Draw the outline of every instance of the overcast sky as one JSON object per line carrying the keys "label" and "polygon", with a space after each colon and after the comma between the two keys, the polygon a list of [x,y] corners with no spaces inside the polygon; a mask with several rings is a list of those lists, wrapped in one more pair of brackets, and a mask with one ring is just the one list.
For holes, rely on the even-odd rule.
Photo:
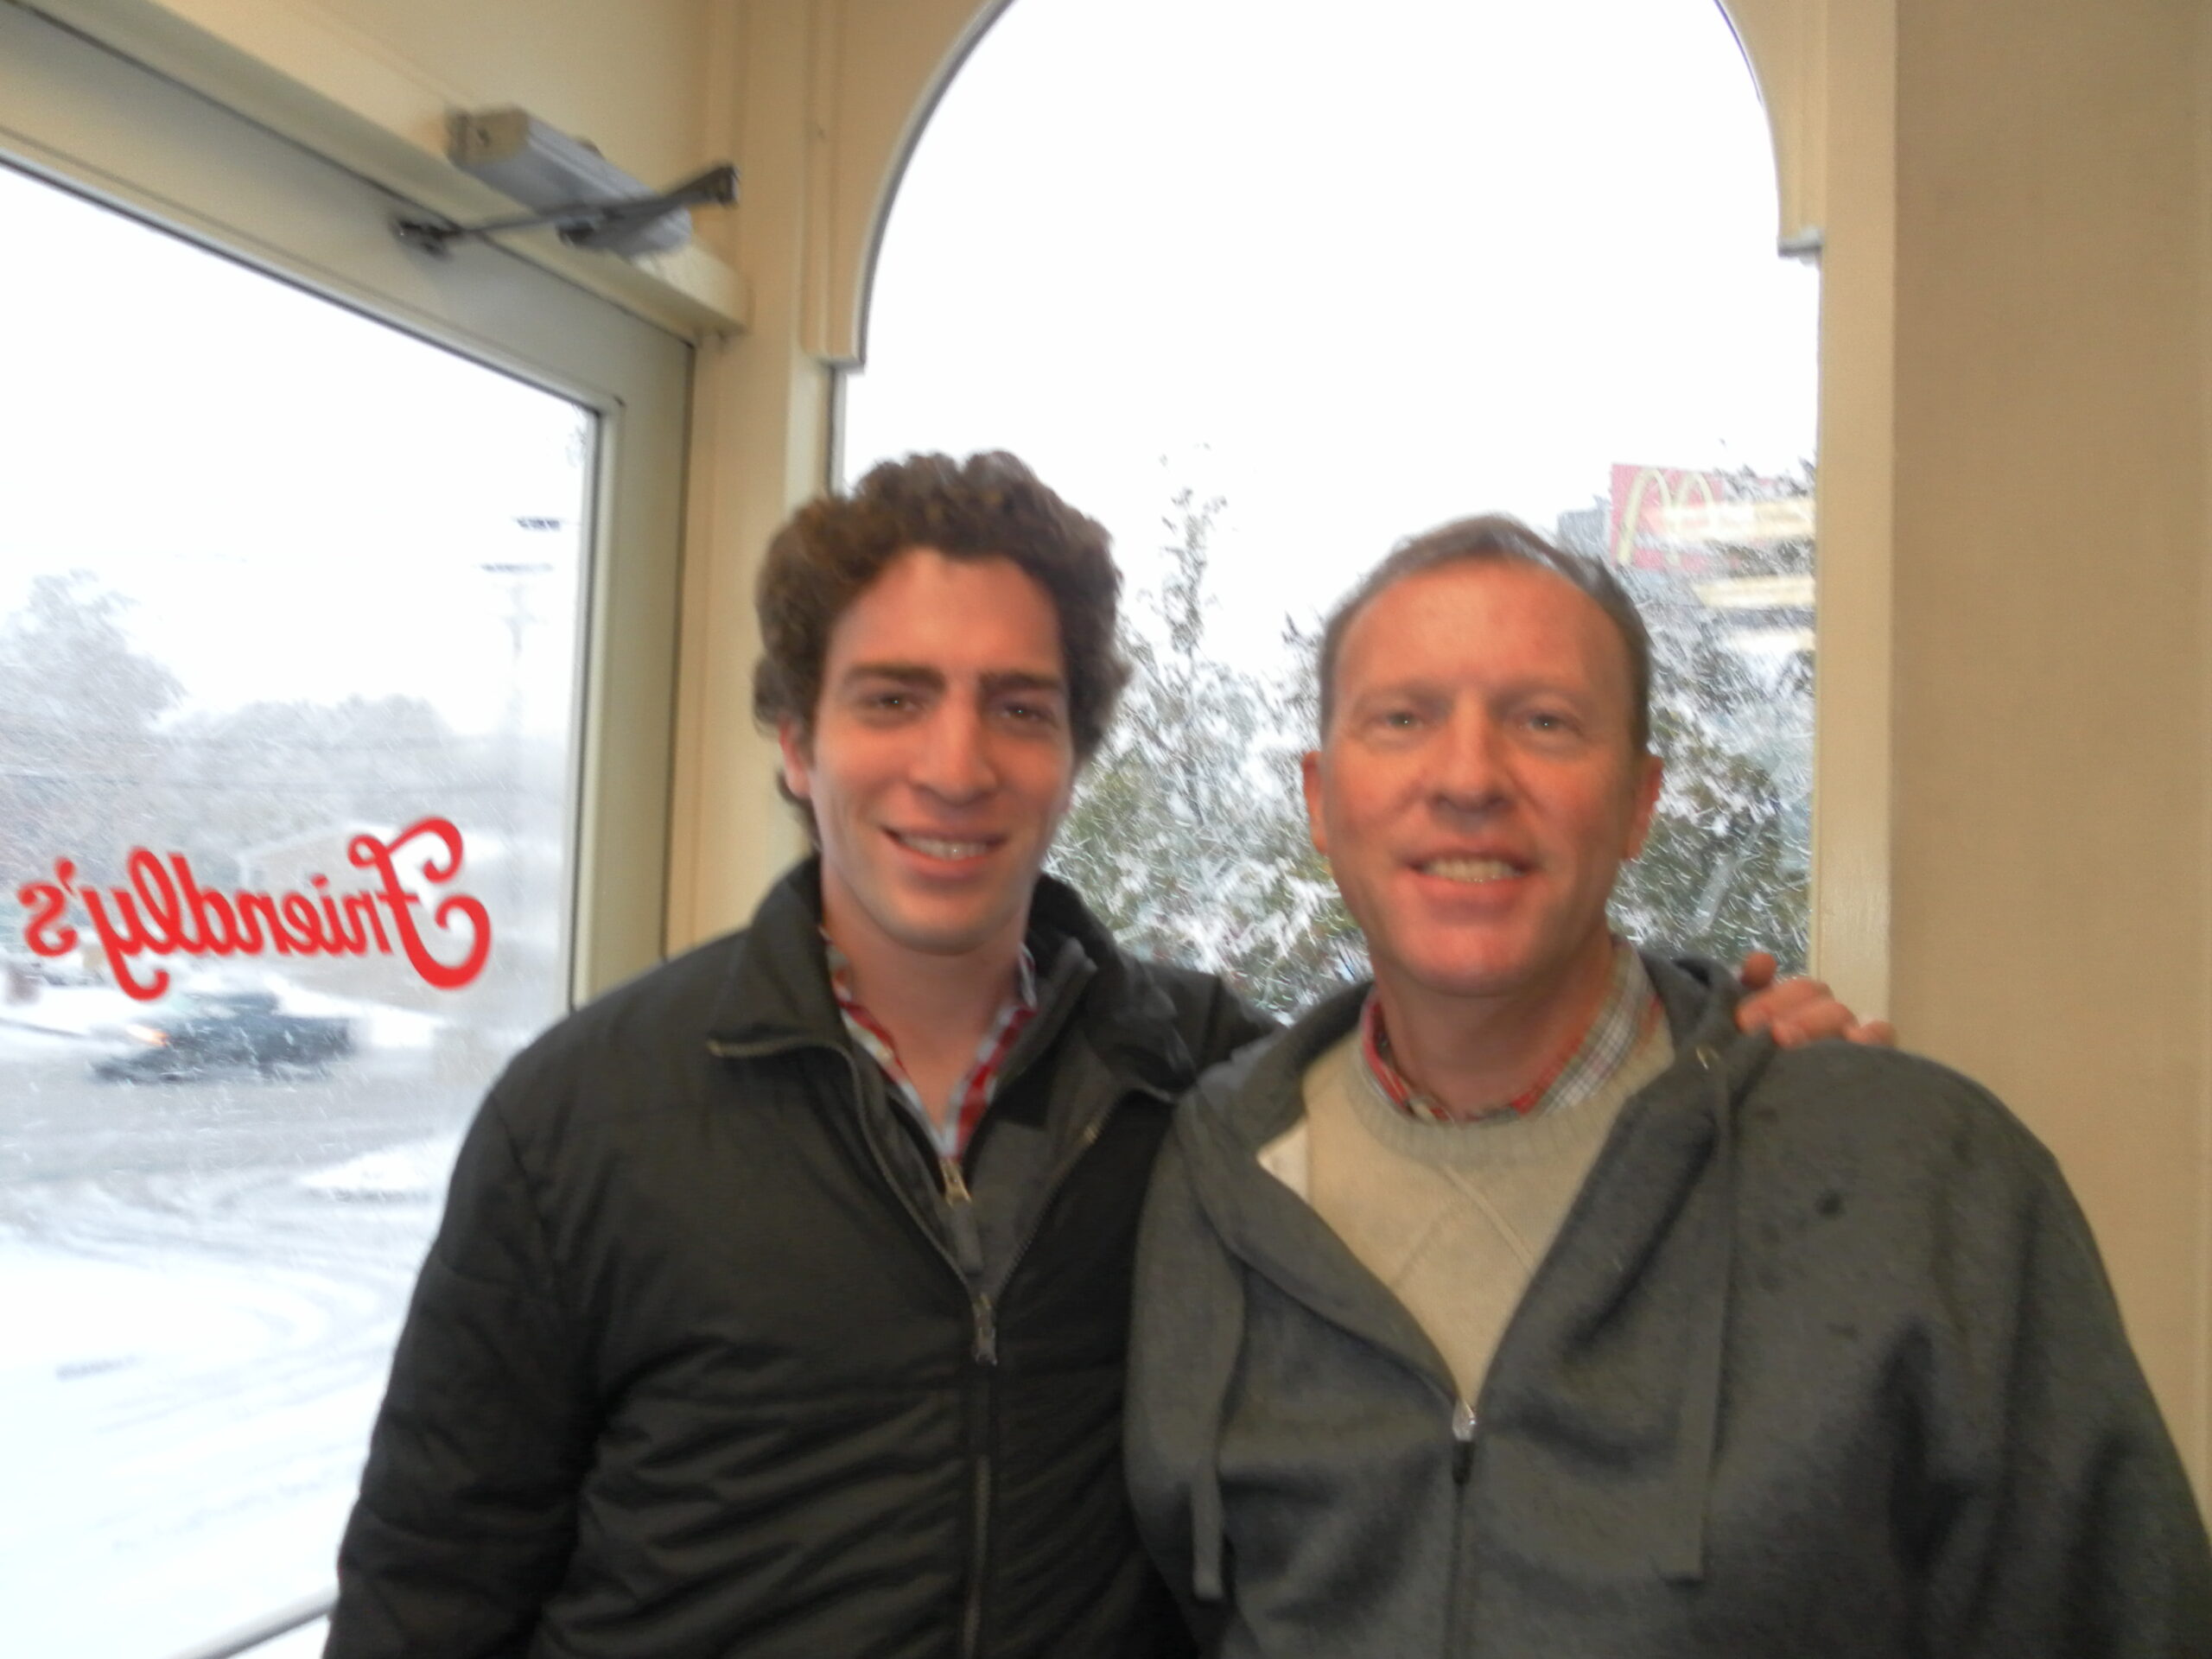
{"label": "overcast sky", "polygon": [[[513,647],[505,624],[519,581],[540,628],[524,662],[531,722],[555,729],[569,717],[588,414],[558,397],[2,167],[0,219],[22,246],[55,251],[56,257],[10,260],[0,283],[0,356],[8,390],[0,409],[0,615],[17,607],[34,576],[81,569],[134,602],[125,620],[142,648],[172,668],[194,707],[410,692],[431,697],[457,728],[487,730],[505,717]],[[486,563],[550,565],[527,578],[485,571]],[[556,530],[526,530],[520,518],[558,521]]]}
{"label": "overcast sky", "polygon": [[1321,607],[1398,536],[1466,512],[1503,507],[1540,524],[1605,491],[1613,461],[1790,470],[1815,452],[1817,276],[1779,257],[1770,137],[1751,74],[1724,16],[1708,0],[1372,0],[1357,10],[1296,0],[1016,0],[955,79],[922,138],[890,213],[874,291],[866,367],[848,386],[846,472],[912,448],[1011,448],[1116,531],[1132,575],[1145,580],[1166,497],[1181,483],[1228,499],[1219,542],[1226,642],[1241,656],[1274,640],[1283,610]]}

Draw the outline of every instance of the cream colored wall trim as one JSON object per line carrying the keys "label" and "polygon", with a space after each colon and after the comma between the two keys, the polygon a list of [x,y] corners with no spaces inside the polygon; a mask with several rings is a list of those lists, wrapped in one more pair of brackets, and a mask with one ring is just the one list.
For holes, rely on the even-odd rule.
{"label": "cream colored wall trim", "polygon": [[747,334],[702,348],[695,385],[692,455],[679,662],[667,943],[673,951],[743,924],[770,883],[804,849],[804,839],[775,792],[776,749],[752,724],[749,682],[759,649],[751,594],[760,556],[791,507],[822,489],[828,470],[830,370],[799,339],[810,238],[809,157],[820,133],[811,111],[819,21],[808,0],[713,0],[705,65],[724,95],[710,108],[710,139],[746,168],[749,194],[738,226],[738,262],[753,277],[754,326]]}
{"label": "cream colored wall trim", "polygon": [[1827,0],[1724,0],[1766,108],[1777,158],[1779,242],[1817,250],[1822,270],[1818,643],[1812,938],[1814,966],[1864,1016],[1890,1010],[1892,647],[1891,575],[1896,0],[1869,0],[1833,10]]}
{"label": "cream colored wall trim", "polygon": [[1816,614],[1816,776],[1813,828],[1813,963],[1849,1004],[1868,1017],[1888,1015],[1892,1007],[1894,607],[1896,168],[1897,0],[1863,0],[1828,13],[1817,99],[1827,124],[1821,142],[1821,362],[1819,449],[1819,601]]}
{"label": "cream colored wall trim", "polygon": [[941,93],[974,46],[1009,2],[1000,0],[818,0],[820,58],[812,71],[817,101],[814,126],[817,147],[810,177],[816,233],[805,338],[809,350],[829,362],[857,363],[864,355],[868,299],[883,219],[907,160]]}
{"label": "cream colored wall trim", "polygon": [[1721,0],[1721,5],[1741,43],[1767,112],[1775,151],[1778,200],[1777,239],[1785,244],[1819,235],[1827,222],[1827,0]]}
{"label": "cream colored wall trim", "polygon": [[[2196,1033],[2197,1217],[2195,1283],[2196,1389],[2193,1411],[2174,1426],[2196,1477],[2199,1504],[2212,1516],[2212,1018],[2201,1018]],[[2192,124],[2196,137],[2196,249],[2201,362],[2198,366],[2199,445],[2206,487],[2198,527],[2199,569],[2212,572],[2212,27],[2199,29],[2194,83],[2198,101]],[[2199,778],[2212,781],[2212,666],[2201,674]],[[2198,624],[2201,660],[2212,665],[2212,579],[2201,583]],[[2212,904],[2200,921],[2199,982],[2212,986]],[[2200,836],[2199,890],[2212,896],[2212,821]]]}
{"label": "cream colored wall trim", "polygon": [[[444,122],[448,110],[517,101],[511,89],[455,86],[304,0],[7,0],[54,18],[412,202],[459,219],[484,219],[514,211],[510,200],[467,177],[444,160]],[[743,329],[748,321],[746,285],[731,268],[699,246],[639,264],[565,246],[549,231],[505,238],[512,251],[658,325],[690,339]],[[611,160],[623,161],[619,144],[609,143]]]}
{"label": "cream colored wall trim", "polygon": [[2206,9],[2152,0],[2025,0],[1993,10],[1897,0],[1896,145],[1893,855],[1895,1009],[1912,1043],[1991,1085],[2056,1155],[2093,1225],[2141,1361],[2204,1494],[2212,1491],[2201,1247],[2206,1220],[2208,928],[2212,928],[2212,781],[2202,768],[2212,645],[2204,626],[2211,490],[2202,427],[2212,356],[2203,242]]}

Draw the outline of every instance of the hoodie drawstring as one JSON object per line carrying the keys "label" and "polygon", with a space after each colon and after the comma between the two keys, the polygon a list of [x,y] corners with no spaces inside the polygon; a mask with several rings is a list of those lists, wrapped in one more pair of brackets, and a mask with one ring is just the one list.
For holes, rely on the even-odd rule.
{"label": "hoodie drawstring", "polygon": [[[1675,1582],[1699,1582],[1704,1577],[1706,1536],[1718,1436],[1726,1342],[1735,1264],[1736,1166],[1734,1089],[1719,1051],[1702,1043],[1694,1052],[1712,1090],[1713,1138],[1711,1168],[1705,1185],[1708,1197],[1704,1245],[1708,1264],[1705,1280],[1715,1293],[1703,1300],[1693,1335],[1681,1408],[1673,1523],[1655,1564],[1663,1578]],[[1751,1071],[1763,1069],[1763,1057]]]}
{"label": "hoodie drawstring", "polygon": [[1210,1402],[1212,1428],[1203,1456],[1197,1459],[1192,1476],[1189,1498],[1192,1535],[1193,1596],[1204,1603],[1226,1600],[1224,1567],[1225,1525],[1218,1462],[1228,1416],[1230,1387],[1241,1358],[1245,1321],[1241,1306],[1233,1318],[1224,1319],[1216,1326],[1217,1335],[1227,1337],[1226,1353],[1209,1353],[1206,1374],[1214,1380],[1215,1398]]}

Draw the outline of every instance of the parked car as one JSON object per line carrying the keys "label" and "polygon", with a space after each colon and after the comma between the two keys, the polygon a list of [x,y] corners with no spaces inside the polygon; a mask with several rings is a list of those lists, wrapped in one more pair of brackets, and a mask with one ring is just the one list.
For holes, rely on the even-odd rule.
{"label": "parked car", "polygon": [[342,1018],[283,1013],[274,993],[243,991],[185,994],[170,1007],[122,1027],[128,1046],[94,1062],[95,1077],[129,1081],[175,1079],[229,1071],[251,1070],[263,1076],[321,1072],[354,1050],[351,1022]]}

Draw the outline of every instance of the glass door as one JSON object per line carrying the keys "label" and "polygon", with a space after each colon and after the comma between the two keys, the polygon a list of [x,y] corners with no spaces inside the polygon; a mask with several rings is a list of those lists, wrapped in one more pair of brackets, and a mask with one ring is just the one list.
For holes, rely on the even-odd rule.
{"label": "glass door", "polygon": [[[432,268],[387,242],[378,194],[10,11],[0,22],[0,1648],[52,1659],[166,1659],[327,1587],[394,1341],[462,1128],[505,1060],[594,982],[639,965],[658,942],[686,346],[487,248]],[[267,240],[194,233],[255,195]],[[194,145],[213,158],[200,204],[169,194]],[[99,133],[67,150],[87,86],[109,101]],[[156,225],[127,186],[168,168]]]}

